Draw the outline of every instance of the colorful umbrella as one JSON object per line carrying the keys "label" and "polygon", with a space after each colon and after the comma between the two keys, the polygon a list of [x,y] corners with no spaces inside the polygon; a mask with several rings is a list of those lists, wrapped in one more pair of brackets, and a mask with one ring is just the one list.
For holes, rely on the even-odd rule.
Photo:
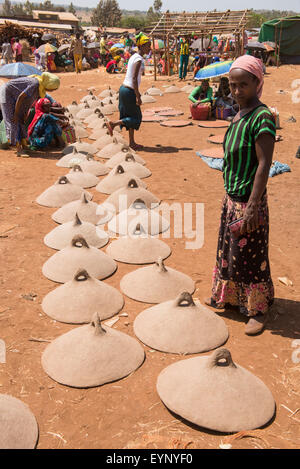
{"label": "colorful umbrella", "polygon": [[163,40],[159,39],[157,40],[155,40],[155,48],[156,50],[161,49],[163,49],[165,47],[164,42]]}
{"label": "colorful umbrella", "polygon": [[117,44],[112,44],[114,45],[110,48],[113,49],[124,49],[125,45],[124,47],[124,44],[120,43],[115,43]]}
{"label": "colorful umbrella", "polygon": [[42,40],[45,41],[49,41],[55,39],[56,39],[54,34],[50,33],[45,33],[44,35],[43,33]]}
{"label": "colorful umbrella", "polygon": [[0,67],[0,75],[1,77],[10,78],[15,78],[32,75],[34,74],[41,75],[42,73],[41,71],[34,67],[30,65],[25,64],[21,62],[16,62],[18,63],[14,63],[3,65],[5,66]]}
{"label": "colorful umbrella", "polygon": [[203,68],[198,71],[195,77],[195,80],[202,80],[220,76],[228,74],[232,65],[233,61],[231,60],[232,61],[216,62],[207,66]]}
{"label": "colorful umbrella", "polygon": [[44,54],[56,52],[57,50],[57,48],[51,44],[47,43],[42,45],[35,51],[38,53],[44,53]]}

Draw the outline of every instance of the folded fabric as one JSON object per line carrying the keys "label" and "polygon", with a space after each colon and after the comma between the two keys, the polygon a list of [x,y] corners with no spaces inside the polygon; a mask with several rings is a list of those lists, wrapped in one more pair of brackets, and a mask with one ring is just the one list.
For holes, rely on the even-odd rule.
{"label": "folded fabric", "polygon": [[196,152],[197,156],[201,156],[200,157],[207,165],[213,169],[216,169],[220,171],[223,171],[223,158],[215,158],[203,156],[200,152]]}
{"label": "folded fabric", "polygon": [[[196,152],[197,156],[199,156],[210,168],[215,169],[221,171],[223,171],[223,162],[224,164],[223,158],[215,158],[203,156],[200,152]],[[269,177],[273,177],[279,174],[281,174],[285,172],[291,172],[290,168],[287,164],[281,163],[278,161],[273,161],[272,165],[269,172]]]}

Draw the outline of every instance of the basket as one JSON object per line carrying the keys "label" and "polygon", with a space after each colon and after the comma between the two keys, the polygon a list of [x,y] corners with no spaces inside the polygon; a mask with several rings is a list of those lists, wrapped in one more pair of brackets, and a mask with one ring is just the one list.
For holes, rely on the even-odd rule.
{"label": "basket", "polygon": [[210,108],[210,106],[198,104],[195,108],[192,103],[190,106],[190,110],[192,117],[192,119],[197,120],[208,120],[209,116]]}
{"label": "basket", "polygon": [[76,136],[74,127],[73,127],[70,125],[66,126],[68,127],[63,128],[62,133],[62,137],[66,144],[71,144],[76,142]]}

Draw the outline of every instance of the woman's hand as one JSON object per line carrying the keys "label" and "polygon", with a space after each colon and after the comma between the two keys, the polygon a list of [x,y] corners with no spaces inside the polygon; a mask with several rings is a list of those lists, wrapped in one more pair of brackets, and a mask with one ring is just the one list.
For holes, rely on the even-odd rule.
{"label": "woman's hand", "polygon": [[259,226],[258,211],[258,205],[253,203],[249,202],[245,210],[243,217],[243,221],[240,232],[241,234],[245,234],[247,232],[249,233],[256,230]]}
{"label": "woman's hand", "polygon": [[142,101],[141,96],[139,93],[136,97],[136,102],[138,106],[141,106],[142,105]]}

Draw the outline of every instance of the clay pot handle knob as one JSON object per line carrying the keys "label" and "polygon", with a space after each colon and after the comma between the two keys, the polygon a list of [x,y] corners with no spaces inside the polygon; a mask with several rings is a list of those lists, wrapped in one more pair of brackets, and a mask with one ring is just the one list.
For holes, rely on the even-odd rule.
{"label": "clay pot handle knob", "polygon": [[137,188],[139,187],[137,181],[134,179],[130,179],[132,180],[129,180],[128,184],[128,188]]}
{"label": "clay pot handle knob", "polygon": [[221,349],[216,350],[211,356],[209,361],[211,366],[216,367],[214,366],[224,367],[231,366],[229,367],[236,368],[236,366],[233,361],[229,350],[225,348],[221,348]]}
{"label": "clay pot handle knob", "polygon": [[94,160],[94,156],[90,154],[87,154],[86,156],[86,160],[89,161]]}
{"label": "clay pot handle knob", "polygon": [[133,231],[133,235],[137,235],[146,234],[146,233],[143,227],[140,223],[138,223]]}
{"label": "clay pot handle knob", "polygon": [[159,268],[159,272],[167,272],[167,270],[165,266],[162,258],[160,256],[156,262],[156,264]]}
{"label": "clay pot handle knob", "polygon": [[83,192],[81,196],[81,199],[80,199],[82,203],[89,203],[88,199],[87,198],[85,193]]}
{"label": "clay pot handle knob", "polygon": [[71,243],[73,247],[80,248],[84,247],[89,248],[89,246],[85,239],[82,236],[78,235],[76,236],[74,236]]}
{"label": "clay pot handle knob", "polygon": [[175,306],[183,307],[194,306],[195,306],[192,296],[189,292],[182,292],[177,298],[175,301]]}
{"label": "clay pot handle knob", "polygon": [[116,144],[119,142],[117,140],[114,136],[113,141],[113,143]]}
{"label": "clay pot handle knob", "polygon": [[141,199],[137,199],[133,202],[132,207],[135,209],[140,210],[148,208],[146,207],[146,203]]}
{"label": "clay pot handle knob", "polygon": [[100,319],[98,315],[98,313],[95,313],[93,317],[91,322],[91,326],[95,328],[94,334],[97,335],[102,335],[106,333],[106,331],[102,328]]}
{"label": "clay pot handle knob", "polygon": [[135,159],[133,155],[129,153],[127,153],[125,157],[125,161],[128,162],[130,161],[135,162]]}
{"label": "clay pot handle knob", "polygon": [[83,172],[81,166],[77,164],[75,164],[72,169],[73,172]]}
{"label": "clay pot handle knob", "polygon": [[131,149],[129,147],[124,145],[125,146],[123,146],[121,151],[125,153],[126,153]]}
{"label": "clay pot handle knob", "polygon": [[66,176],[63,176],[59,178],[58,183],[59,184],[66,184],[70,183],[70,182]]}
{"label": "clay pot handle knob", "polygon": [[90,277],[88,273],[85,269],[81,269],[83,270],[79,270],[76,274],[74,278],[74,280],[79,281],[77,282],[81,281],[85,281],[89,279]]}
{"label": "clay pot handle knob", "polygon": [[82,225],[82,223],[77,213],[77,211],[75,215],[74,226]]}
{"label": "clay pot handle knob", "polygon": [[122,167],[124,166],[118,165],[116,169],[115,175],[116,174],[124,174],[125,172],[124,168]]}

